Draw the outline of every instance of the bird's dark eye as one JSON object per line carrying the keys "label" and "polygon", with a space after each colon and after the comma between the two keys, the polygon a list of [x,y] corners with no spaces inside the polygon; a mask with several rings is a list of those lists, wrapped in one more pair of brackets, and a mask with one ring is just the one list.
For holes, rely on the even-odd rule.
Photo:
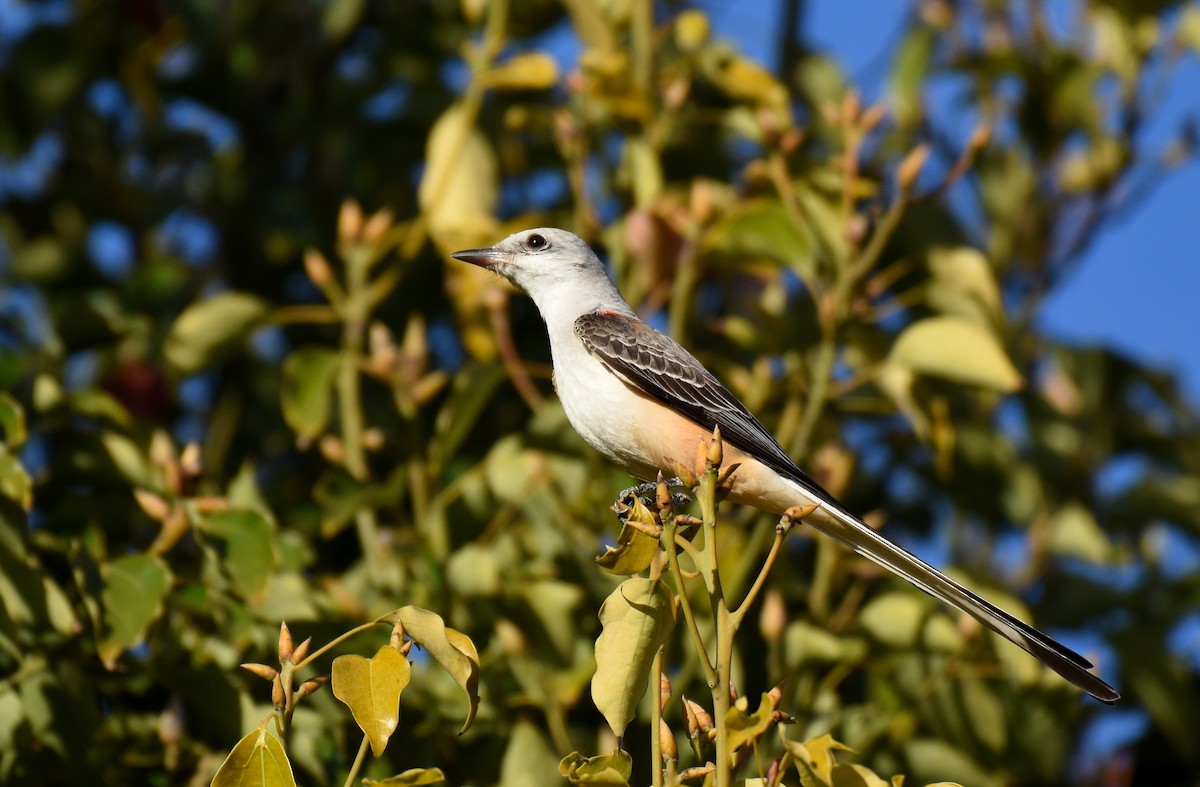
{"label": "bird's dark eye", "polygon": [[533,234],[527,238],[526,242],[528,247],[535,250],[543,248],[548,244],[546,240],[541,234]]}

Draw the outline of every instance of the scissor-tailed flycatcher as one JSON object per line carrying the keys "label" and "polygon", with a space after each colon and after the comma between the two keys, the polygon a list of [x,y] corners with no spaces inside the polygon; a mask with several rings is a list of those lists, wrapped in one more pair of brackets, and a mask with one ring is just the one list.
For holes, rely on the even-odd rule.
{"label": "scissor-tailed flycatcher", "polygon": [[699,442],[711,439],[714,427],[719,426],[728,463],[739,463],[729,499],[778,514],[795,505],[819,505],[804,521],[946,603],[960,609],[1034,655],[1066,679],[1103,702],[1112,703],[1120,697],[1113,688],[1087,670],[1093,666],[1081,656],[995,606],[872,530],[803,472],[743,404],[678,343],[640,320],[616,289],[600,260],[582,239],[561,229],[541,228],[515,233],[493,247],[455,252],[452,257],[493,270],[524,290],[537,305],[547,326],[554,369],[555,388],[571,424],[590,445],[643,480],[651,480],[694,458]]}

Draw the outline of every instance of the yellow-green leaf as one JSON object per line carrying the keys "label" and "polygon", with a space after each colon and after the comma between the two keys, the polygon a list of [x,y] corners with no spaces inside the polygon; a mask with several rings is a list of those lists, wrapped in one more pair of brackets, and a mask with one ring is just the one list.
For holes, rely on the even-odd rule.
{"label": "yellow-green leaf", "polygon": [[1052,519],[1050,526],[1049,549],[1055,554],[1076,557],[1092,563],[1105,563],[1110,559],[1113,549],[1107,536],[1097,522],[1092,512],[1077,502],[1070,502],[1061,507]]}
{"label": "yellow-green leaf", "polygon": [[814,787],[831,784],[836,760],[834,751],[854,751],[827,734],[801,742],[791,740],[781,733],[780,738],[785,749],[791,753],[801,782],[804,787]]}
{"label": "yellow-green leaf", "polygon": [[286,422],[301,438],[313,439],[321,434],[329,418],[333,396],[333,385],[340,363],[340,354],[328,348],[306,347],[289,354],[282,365],[281,398],[282,411]]}
{"label": "yellow-green leaf", "polygon": [[885,593],[871,600],[862,610],[859,616],[859,620],[864,629],[880,642],[894,648],[907,648],[914,645],[928,610],[928,605],[920,597],[908,592],[893,591]]}
{"label": "yellow-green leaf", "polygon": [[973,677],[964,677],[959,685],[962,697],[962,707],[966,709],[966,717],[977,739],[993,752],[998,753],[1004,750],[1007,743],[1007,722],[1003,707],[1000,701],[981,679]]}
{"label": "yellow-green leaf", "polygon": [[558,68],[555,60],[546,52],[526,52],[518,54],[488,71],[485,77],[486,83],[490,88],[498,90],[544,90],[552,87],[558,82]]}
{"label": "yellow-green leaf", "polygon": [[631,136],[627,138],[625,151],[626,155],[625,165],[628,169],[628,174],[634,194],[634,204],[639,208],[645,210],[652,208],[663,186],[663,173],[658,153],[640,137]]}
{"label": "yellow-green leaf", "polygon": [[936,247],[928,252],[927,263],[932,278],[926,291],[926,302],[934,309],[943,313],[956,315],[976,323],[989,330],[1003,324],[1004,314],[1000,292],[992,269],[985,256],[978,250],[968,246],[953,247]]}
{"label": "yellow-green leaf", "polygon": [[188,376],[222,359],[235,350],[264,319],[269,306],[258,297],[243,292],[223,292],[188,306],[175,321],[171,328],[164,347],[165,360],[171,369],[180,376]]}
{"label": "yellow-green leaf", "polygon": [[937,38],[936,32],[925,24],[912,27],[896,52],[889,89],[892,107],[897,124],[904,129],[916,124],[923,115],[922,94]]}
{"label": "yellow-green leaf", "polygon": [[32,479],[16,455],[10,452],[7,447],[0,445],[0,494],[12,500],[28,511],[32,504]]}
{"label": "yellow-green leaf", "polygon": [[454,104],[434,123],[427,141],[425,168],[418,191],[419,203],[434,234],[461,234],[476,237],[494,230],[495,220],[492,214],[499,193],[498,168],[495,156],[483,134],[475,128],[461,104]]}
{"label": "yellow-green leaf", "polygon": [[[626,522],[618,535],[617,546],[608,548],[604,554],[596,557],[596,562],[603,568],[611,573],[626,576],[638,574],[647,569],[659,549],[660,542],[658,538]],[[651,527],[657,527],[653,515],[638,498],[629,514],[629,520]]]}
{"label": "yellow-green leaf", "polygon": [[24,441],[26,437],[26,429],[24,411],[19,402],[7,392],[0,392],[0,431],[3,435],[3,442],[11,448],[19,447]]}
{"label": "yellow-green leaf", "polygon": [[295,787],[296,783],[286,752],[279,740],[265,729],[258,729],[248,734],[237,743],[218,770],[211,783],[212,787]]}
{"label": "yellow-green leaf", "polygon": [[356,722],[370,741],[373,754],[377,757],[381,755],[399,723],[401,693],[411,679],[411,666],[400,652],[389,646],[382,646],[371,659],[356,655],[339,656],[332,664],[331,685],[333,695],[349,707]]}
{"label": "yellow-green leaf", "polygon": [[946,315],[921,320],[907,327],[897,338],[889,355],[889,362],[907,368],[916,373],[939,377],[961,383],[981,386],[1003,392],[1014,391],[1022,386],[1022,378],[992,334],[977,324],[957,316]]}
{"label": "yellow-green leaf", "polygon": [[526,719],[519,719],[513,727],[500,767],[499,787],[537,787],[554,781],[555,770],[559,763],[559,759],[547,738],[538,725]]}
{"label": "yellow-green leaf", "polygon": [[591,684],[591,693],[596,706],[605,717],[615,735],[620,736],[634,715],[637,702],[645,692],[654,655],[675,624],[674,596],[663,583],[643,578],[634,578],[625,581],[612,592],[602,605],[599,616],[602,624],[602,631],[595,645],[597,668]]}
{"label": "yellow-green leaf", "polygon": [[170,586],[172,576],[165,564],[156,557],[144,554],[130,554],[115,559],[103,568],[104,587],[102,597],[107,633],[98,647],[100,657],[108,668],[113,668],[117,656],[124,650],[141,642],[149,625],[161,612],[161,604]]}
{"label": "yellow-green leaf", "polygon": [[259,512],[248,509],[232,508],[210,514],[201,521],[202,530],[225,543],[224,566],[235,588],[245,597],[259,597],[265,590],[275,559],[272,544],[273,527],[271,522]]}
{"label": "yellow-green leaf", "polygon": [[466,693],[469,704],[468,714],[460,733],[464,732],[471,726],[479,704],[478,689],[480,663],[477,650],[471,640],[461,633],[445,626],[441,617],[430,611],[407,605],[395,613],[407,636],[424,648],[450,675]]}
{"label": "yellow-green leaf", "polygon": [[559,773],[573,785],[589,785],[593,787],[628,787],[628,781],[632,772],[632,760],[630,755],[621,749],[608,755],[600,755],[586,758],[574,751],[560,762]]}
{"label": "yellow-green leaf", "polygon": [[763,692],[757,710],[752,714],[748,714],[735,705],[729,708],[725,718],[729,750],[731,754],[746,745],[760,738],[770,727],[774,710],[769,696]]}
{"label": "yellow-green leaf", "polygon": [[446,784],[444,773],[438,768],[416,768],[381,780],[363,779],[362,783],[367,786],[388,787],[414,787],[442,785]]}
{"label": "yellow-green leaf", "polygon": [[890,787],[889,782],[878,776],[875,772],[864,766],[856,764],[837,764],[832,771],[832,787]]}

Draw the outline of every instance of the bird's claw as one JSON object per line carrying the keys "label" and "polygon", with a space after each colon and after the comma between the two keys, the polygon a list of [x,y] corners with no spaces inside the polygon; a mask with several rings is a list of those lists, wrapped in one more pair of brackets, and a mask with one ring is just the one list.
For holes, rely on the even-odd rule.
{"label": "bird's claw", "polygon": [[[655,508],[657,504],[657,482],[646,481],[632,486],[621,491],[613,504],[612,509],[622,523],[626,521],[632,508],[639,501],[648,508]],[[676,508],[685,506],[691,502],[691,498],[683,492],[677,491],[670,494],[671,505]],[[668,488],[681,488],[687,486],[678,476],[663,480]]]}

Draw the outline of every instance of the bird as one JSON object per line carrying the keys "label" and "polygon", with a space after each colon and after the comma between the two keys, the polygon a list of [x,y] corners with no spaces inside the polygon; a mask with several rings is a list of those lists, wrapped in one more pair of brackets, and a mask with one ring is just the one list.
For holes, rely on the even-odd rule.
{"label": "bird", "polygon": [[1036,657],[1061,676],[1100,701],[1110,704],[1119,699],[1118,691],[1091,672],[1091,662],[1035,628],[1009,614],[875,531],[803,471],[752,413],[682,345],[640,319],[620,293],[599,257],[583,239],[563,229],[545,227],[519,231],[488,247],[454,252],[449,256],[494,272],[525,292],[533,300],[547,327],[555,390],[570,423],[588,445],[638,478],[648,482],[687,462],[718,427],[727,464],[739,464],[727,499],[779,515],[797,506],[817,507],[801,520],[952,607],[958,608]]}

